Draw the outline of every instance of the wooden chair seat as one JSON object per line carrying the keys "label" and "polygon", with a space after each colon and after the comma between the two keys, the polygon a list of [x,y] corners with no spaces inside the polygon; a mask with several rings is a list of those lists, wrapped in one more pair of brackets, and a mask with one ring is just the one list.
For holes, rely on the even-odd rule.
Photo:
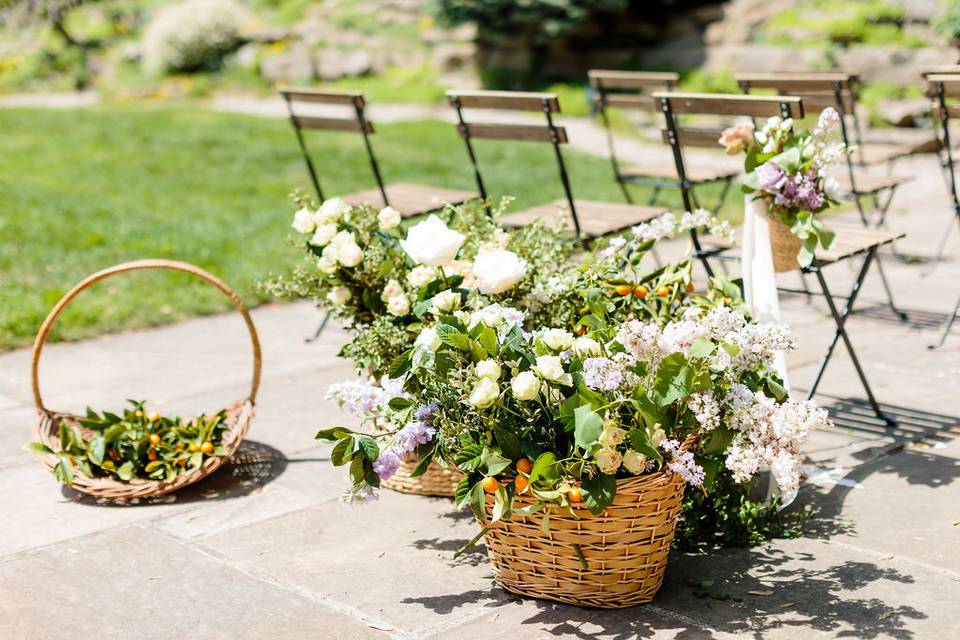
{"label": "wooden chair seat", "polygon": [[[633,164],[620,169],[620,176],[626,179],[648,177],[674,181],[678,180],[676,168],[672,162],[658,162],[650,161],[639,164]],[[703,183],[729,179],[735,176],[740,172],[738,168],[729,166],[725,167],[721,165],[710,166],[700,165],[684,166],[688,179],[695,183]]]}
{"label": "wooden chair seat", "polygon": [[[478,197],[477,192],[450,189],[407,183],[393,183],[386,186],[386,191],[392,207],[400,212],[402,216],[406,218],[441,209],[446,204],[460,204],[467,200]],[[384,205],[379,189],[369,190],[343,196],[343,200],[352,205],[358,205],[366,203],[381,209]]]}
{"label": "wooden chair seat", "polygon": [[916,145],[891,143],[866,143],[856,151],[854,155],[855,160],[859,161],[862,157],[863,162],[867,164],[880,164],[918,153]]}
{"label": "wooden chair seat", "polygon": [[[666,212],[668,208],[662,207],[609,203],[581,200],[574,200],[582,232],[589,237],[599,237],[617,232],[650,220]],[[522,211],[502,216],[497,220],[508,226],[524,226],[536,220],[540,220],[550,227],[565,223],[572,231],[572,222],[567,201],[562,198],[553,202]]]}
{"label": "wooden chair seat", "polygon": [[857,195],[865,195],[874,194],[883,190],[892,189],[912,180],[912,177],[900,176],[888,176],[858,173],[854,176],[856,188],[856,192],[852,191],[849,175],[845,172],[842,173],[838,172],[837,178],[842,192],[849,197]]}
{"label": "wooden chair seat", "polygon": [[828,252],[818,248],[816,261],[819,266],[834,263],[867,251],[875,247],[885,245],[904,237],[906,233],[866,228],[857,224],[841,222],[831,222],[828,218],[824,223],[837,234],[832,248]]}

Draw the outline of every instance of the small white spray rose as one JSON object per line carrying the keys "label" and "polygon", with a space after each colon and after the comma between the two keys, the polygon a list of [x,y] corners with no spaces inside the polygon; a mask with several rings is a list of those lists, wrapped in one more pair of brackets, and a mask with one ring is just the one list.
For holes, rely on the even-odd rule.
{"label": "small white spray rose", "polygon": [[351,291],[346,286],[337,286],[328,291],[327,299],[336,306],[343,306],[351,299],[352,295]]}
{"label": "small white spray rose", "polygon": [[337,261],[326,256],[322,255],[317,260],[317,266],[320,271],[325,274],[331,274],[335,272],[337,268]]}
{"label": "small white spray rose", "polygon": [[562,384],[568,386],[572,384],[572,376],[564,371],[560,356],[538,356],[532,370],[545,380]]}
{"label": "small white spray rose", "polygon": [[338,246],[337,251],[338,261],[346,267],[353,267],[358,265],[363,259],[363,253],[360,247],[355,243],[351,243]]}
{"label": "small white spray rose", "polygon": [[431,327],[427,327],[422,330],[415,341],[415,345],[429,350],[434,351],[441,345],[441,341],[435,329]]}
{"label": "small white spray rose", "polygon": [[475,259],[473,265],[473,272],[477,286],[483,294],[497,294],[507,291],[518,283],[525,275],[527,266],[525,262],[514,253],[506,250],[499,249],[480,253]]}
{"label": "small white spray rose", "polygon": [[306,234],[312,232],[316,226],[314,220],[313,213],[307,209],[303,208],[296,212],[291,227],[299,233]]}
{"label": "small white spray rose", "polygon": [[401,246],[414,262],[418,264],[432,266],[441,266],[453,260],[465,240],[465,235],[450,229],[437,215],[430,215],[426,220],[415,225],[408,230],[406,239],[400,241]]}
{"label": "small white spray rose", "polygon": [[386,301],[392,298],[403,294],[403,289],[401,284],[396,279],[390,279],[384,287],[381,295],[381,299]]}
{"label": "small white spray rose", "polygon": [[487,359],[479,362],[475,365],[475,372],[478,377],[483,378],[488,378],[492,380],[498,380],[502,373],[500,365],[495,361],[491,359]]}
{"label": "small white spray rose", "polygon": [[335,197],[325,201],[316,212],[314,216],[315,223],[318,225],[338,221],[343,215],[349,207],[341,198]]}
{"label": "small white spray rose", "polygon": [[601,351],[600,348],[600,344],[595,340],[586,336],[582,336],[575,339],[572,347],[575,354],[580,357],[599,356]]}
{"label": "small white spray rose", "polygon": [[544,344],[549,348],[555,351],[564,351],[572,347],[574,340],[574,336],[570,333],[561,329],[552,328],[545,331],[542,337]]}
{"label": "small white spray rose", "polygon": [[389,206],[387,206],[380,210],[378,214],[378,222],[380,230],[387,230],[395,228],[400,224],[402,217],[399,211]]}
{"label": "small white spray rose", "polygon": [[662,428],[656,428],[651,436],[650,441],[654,448],[659,448],[663,441],[666,440],[666,434]]}
{"label": "small white spray rose", "polygon": [[534,400],[538,398],[540,387],[540,382],[536,375],[531,371],[525,371],[516,375],[511,381],[511,387],[514,397],[518,400],[523,401]]}
{"label": "small white spray rose", "polygon": [[400,294],[387,298],[387,310],[390,314],[398,317],[408,315],[410,308],[409,301],[405,295]]}
{"label": "small white spray rose", "polygon": [[499,387],[496,382],[488,378],[484,377],[479,379],[471,392],[468,400],[469,404],[479,409],[482,409],[490,406],[498,399],[500,391]]}
{"label": "small white spray rose", "polygon": [[623,456],[623,466],[629,472],[635,475],[641,474],[646,470],[647,458],[641,454],[633,450],[628,450]]}
{"label": "small white spray rose", "polygon": [[437,278],[436,269],[425,266],[419,266],[414,268],[408,273],[407,278],[408,281],[413,287],[420,288],[425,286]]}
{"label": "small white spray rose", "polygon": [[622,459],[621,454],[614,449],[602,447],[594,454],[594,460],[597,464],[601,472],[608,474],[615,474],[621,465]]}
{"label": "small white spray rose", "polygon": [[456,291],[448,290],[436,294],[431,300],[433,313],[447,313],[459,307],[460,303],[460,296]]}
{"label": "small white spray rose", "polygon": [[604,447],[612,448],[620,444],[624,439],[627,433],[621,428],[610,425],[603,428],[599,437],[599,443]]}
{"label": "small white spray rose", "polygon": [[316,246],[325,246],[331,242],[337,233],[337,226],[331,222],[317,227],[309,243]]}

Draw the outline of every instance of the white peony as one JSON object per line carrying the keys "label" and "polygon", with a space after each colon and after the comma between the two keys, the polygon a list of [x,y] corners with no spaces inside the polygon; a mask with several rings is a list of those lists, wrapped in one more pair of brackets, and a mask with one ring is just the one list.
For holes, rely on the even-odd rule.
{"label": "white peony", "polygon": [[475,372],[478,377],[483,378],[489,378],[492,380],[498,380],[502,373],[500,365],[495,361],[491,359],[487,359],[479,362],[475,365]]}
{"label": "white peony", "polygon": [[512,379],[511,384],[512,392],[516,399],[521,401],[537,399],[540,391],[540,381],[532,371],[525,371],[518,374]]}
{"label": "white peony", "polygon": [[383,230],[391,229],[396,227],[400,224],[402,217],[399,211],[389,206],[385,206],[378,214],[378,220],[379,228]]}
{"label": "white peony", "polygon": [[641,454],[633,450],[628,450],[623,456],[623,460],[622,462],[627,471],[635,475],[641,474],[646,470],[647,458]]}
{"label": "white peony", "polygon": [[448,290],[436,294],[431,300],[432,306],[431,310],[435,313],[447,313],[459,307],[460,303],[460,296],[456,291]]}
{"label": "white peony", "polygon": [[622,442],[626,436],[626,432],[621,428],[610,425],[604,427],[598,439],[602,447],[614,447]]}
{"label": "white peony", "polygon": [[595,340],[588,337],[582,336],[575,339],[572,347],[575,354],[580,357],[599,356],[601,351],[600,348],[600,344]]}
{"label": "white peony", "polygon": [[564,351],[572,347],[574,339],[573,334],[561,329],[552,328],[545,331],[542,337],[544,344],[549,348],[555,351]]}
{"label": "white peony", "polygon": [[437,278],[437,276],[435,268],[423,266],[418,266],[411,270],[407,276],[408,281],[413,287],[420,288],[425,286]]}
{"label": "white peony", "polygon": [[384,287],[381,296],[381,300],[388,300],[391,298],[402,295],[404,292],[401,284],[396,279],[390,279]]}
{"label": "white peony", "polygon": [[614,449],[602,447],[594,454],[594,460],[597,464],[601,472],[608,474],[615,474],[619,468],[622,461],[622,455]]}
{"label": "white peony", "polygon": [[337,226],[331,222],[317,227],[309,243],[316,246],[325,246],[330,243],[337,233]]}
{"label": "white peony", "polygon": [[405,316],[409,313],[410,307],[408,299],[405,295],[398,295],[392,296],[387,299],[387,310],[391,315],[398,316]]}
{"label": "white peony", "polygon": [[325,201],[316,212],[314,216],[315,221],[317,225],[338,221],[349,208],[349,206],[339,196]]}
{"label": "white peony", "polygon": [[294,230],[304,234],[312,232],[315,228],[315,224],[312,212],[304,208],[296,212],[291,226]]}
{"label": "white peony", "polygon": [[562,384],[568,386],[572,384],[572,376],[564,371],[560,356],[538,356],[532,370],[545,380]]}
{"label": "white peony", "polygon": [[479,379],[477,383],[472,390],[468,399],[468,403],[479,409],[482,409],[490,406],[498,399],[500,391],[499,387],[495,381],[485,377]]}
{"label": "white peony", "polygon": [[500,249],[480,253],[474,261],[473,270],[477,286],[483,294],[497,294],[508,290],[518,283],[524,276],[526,272],[526,263],[513,252]]}
{"label": "white peony", "polygon": [[342,306],[345,304],[351,299],[352,295],[351,291],[346,286],[336,286],[330,290],[327,296],[328,301],[337,306]]}
{"label": "white peony", "polygon": [[441,341],[435,329],[431,327],[427,327],[422,330],[415,341],[415,345],[422,347],[431,351],[435,351],[441,344]]}
{"label": "white peony", "polygon": [[415,225],[408,230],[406,239],[400,241],[401,246],[414,262],[424,265],[433,266],[440,266],[453,260],[465,240],[464,235],[448,228],[446,224],[438,217],[432,214],[426,220]]}
{"label": "white peony", "polygon": [[337,258],[340,263],[348,267],[353,267],[359,264],[363,259],[363,253],[360,247],[355,243],[351,243],[338,246],[337,249]]}

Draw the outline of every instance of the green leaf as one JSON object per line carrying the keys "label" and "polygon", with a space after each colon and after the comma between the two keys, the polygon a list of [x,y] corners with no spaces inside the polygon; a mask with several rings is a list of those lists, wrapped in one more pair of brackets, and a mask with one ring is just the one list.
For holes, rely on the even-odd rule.
{"label": "green leaf", "polygon": [[497,475],[510,466],[511,460],[502,456],[495,452],[488,449],[485,451],[484,458],[484,464],[488,475]]}
{"label": "green leaf", "polygon": [[557,469],[556,457],[554,453],[550,452],[543,453],[534,461],[529,480],[531,484],[535,484],[541,481],[549,482],[555,480],[559,477],[559,473]]}
{"label": "green leaf", "polygon": [[124,481],[129,481],[133,478],[134,474],[134,463],[131,461],[127,461],[120,466],[117,470],[117,474],[120,479]]}
{"label": "green leaf", "polygon": [[603,419],[588,405],[579,406],[574,412],[575,422],[575,441],[576,445],[589,452],[597,441],[603,429]]}
{"label": "green leaf", "polygon": [[658,368],[653,390],[657,392],[660,406],[666,406],[681,398],[689,396],[692,392],[694,372],[682,353],[675,353],[663,359]]}
{"label": "green leaf", "polygon": [[690,356],[698,358],[705,358],[711,356],[714,352],[716,348],[716,344],[710,340],[701,336],[696,339],[690,348]]}
{"label": "green leaf", "polygon": [[351,459],[353,451],[353,443],[352,438],[343,438],[345,439],[338,440],[331,452],[331,461],[334,466],[342,466]]}
{"label": "green leaf", "polygon": [[484,348],[478,341],[470,339],[469,342],[469,346],[473,360],[478,362],[483,360],[488,357],[488,353]]}
{"label": "green leaf", "polygon": [[598,515],[606,507],[613,501],[616,493],[616,480],[614,476],[603,474],[599,474],[593,478],[583,481],[580,488],[585,504],[594,515]]}
{"label": "green leaf", "polygon": [[362,451],[368,460],[371,461],[376,460],[380,454],[379,448],[376,442],[372,437],[365,435],[361,435],[358,437],[359,445],[359,451]]}
{"label": "green leaf", "polygon": [[411,406],[413,403],[410,399],[402,397],[393,397],[388,403],[389,408],[395,411],[400,411]]}
{"label": "green leaf", "polygon": [[390,364],[388,372],[390,378],[398,378],[410,370],[412,363],[413,349],[409,349],[399,356]]}
{"label": "green leaf", "polygon": [[769,394],[775,398],[779,402],[784,402],[788,397],[788,393],[784,386],[772,377],[768,376],[765,381],[766,387]]}
{"label": "green leaf", "polygon": [[98,466],[102,465],[105,456],[106,446],[104,434],[96,434],[89,442],[87,448],[89,460],[94,464]]}
{"label": "green leaf", "polygon": [[356,486],[360,485],[365,481],[364,464],[364,456],[354,456],[350,464],[349,473],[352,483]]}
{"label": "green leaf", "polygon": [[38,442],[30,442],[23,447],[30,452],[39,455],[52,455],[54,454],[53,450],[46,445],[42,443]]}
{"label": "green leaf", "polygon": [[144,469],[147,473],[149,473],[160,467],[164,465],[164,461],[160,460],[156,460],[148,462]]}
{"label": "green leaf", "polygon": [[454,462],[457,467],[470,471],[474,471],[478,469],[483,462],[482,453],[483,455],[483,447],[478,444],[468,444],[459,450],[454,458]]}
{"label": "green leaf", "polygon": [[646,431],[638,429],[632,429],[630,433],[631,448],[641,454],[658,462],[662,462],[662,454],[650,443],[648,435]]}
{"label": "green leaf", "polygon": [[411,477],[417,477],[421,476],[426,472],[434,457],[435,448],[431,446],[426,452],[421,452],[419,460],[413,471],[410,473]]}
{"label": "green leaf", "polygon": [[469,337],[458,329],[449,325],[443,324],[439,324],[436,329],[438,336],[443,343],[461,351],[471,351],[471,341]]}
{"label": "green leaf", "polygon": [[463,475],[459,481],[455,489],[455,503],[458,508],[460,508],[468,502],[470,496],[471,484],[471,480],[469,475]]}
{"label": "green leaf", "polygon": [[505,456],[513,460],[519,459],[522,455],[520,442],[517,436],[498,422],[493,425],[494,436],[501,450]]}
{"label": "green leaf", "polygon": [[126,428],[122,425],[113,425],[104,431],[103,434],[104,443],[108,446],[116,441],[127,432]]}
{"label": "green leaf", "polygon": [[478,337],[478,342],[490,356],[496,356],[498,352],[497,332],[492,328],[483,324]]}
{"label": "green leaf", "polygon": [[509,505],[509,498],[505,488],[501,485],[497,489],[494,495],[494,505],[493,505],[491,522],[494,523],[498,521],[504,516],[508,509]]}
{"label": "green leaf", "polygon": [[315,439],[327,441],[336,441],[353,436],[356,433],[351,430],[343,427],[333,427],[333,428],[321,430],[315,435]]}
{"label": "green leaf", "polygon": [[62,483],[68,486],[72,486],[74,475],[73,466],[66,456],[59,456],[59,459],[53,470],[56,478]]}

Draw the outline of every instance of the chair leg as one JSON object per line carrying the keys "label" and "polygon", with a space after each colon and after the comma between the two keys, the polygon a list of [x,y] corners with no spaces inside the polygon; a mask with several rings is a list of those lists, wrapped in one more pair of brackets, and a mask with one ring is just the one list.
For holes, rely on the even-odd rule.
{"label": "chair leg", "polygon": [[617,182],[622,192],[624,197],[627,204],[633,204],[633,199],[629,192],[625,181],[621,179],[617,178]]}
{"label": "chair leg", "polygon": [[956,318],[958,311],[960,311],[960,299],[959,297],[956,303],[947,319],[945,323],[943,332],[939,341],[936,345],[928,345],[929,349],[939,348],[945,343],[947,336],[948,336]]}
{"label": "chair leg", "polygon": [[324,330],[328,323],[331,317],[331,314],[328,310],[324,315],[320,323],[313,336],[303,339],[307,343],[311,343],[317,340],[320,336]]}
{"label": "chair leg", "polygon": [[893,297],[892,290],[882,265],[879,254],[876,257],[876,263],[877,269],[887,296],[888,304],[893,312],[904,322],[908,320],[908,314],[897,307],[894,302]]}

